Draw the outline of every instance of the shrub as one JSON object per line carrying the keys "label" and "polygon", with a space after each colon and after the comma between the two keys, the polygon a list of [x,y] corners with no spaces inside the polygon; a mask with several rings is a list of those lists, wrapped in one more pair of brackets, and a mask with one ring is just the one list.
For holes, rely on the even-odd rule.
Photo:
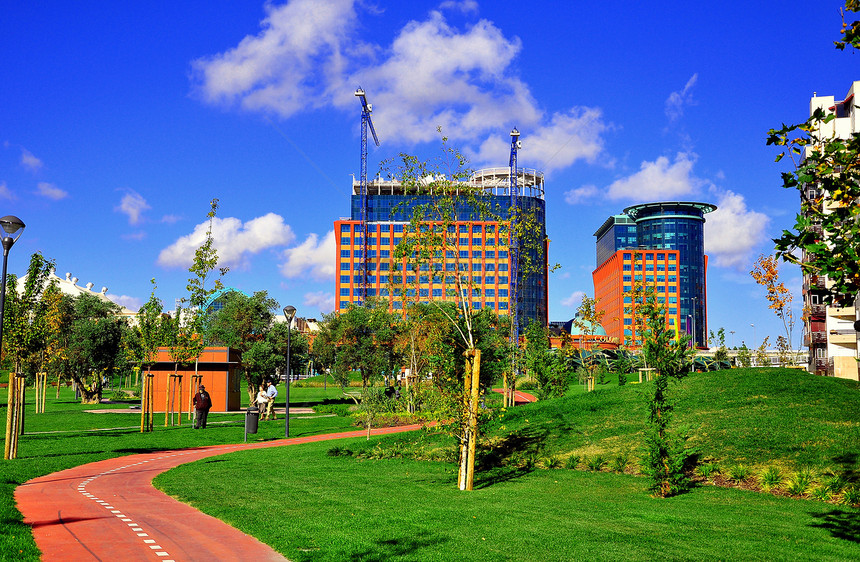
{"label": "shrub", "polygon": [[791,495],[801,496],[806,494],[813,481],[813,472],[809,469],[802,469],[794,475],[788,482],[786,489]]}
{"label": "shrub", "polygon": [[544,468],[549,469],[556,469],[561,468],[562,462],[560,458],[556,455],[549,455],[543,459],[542,464]]}
{"label": "shrub", "polygon": [[732,480],[736,482],[742,482],[746,480],[750,475],[750,468],[743,464],[736,464],[729,469],[727,476]]}
{"label": "shrub", "polygon": [[598,472],[602,470],[606,464],[605,458],[601,455],[595,455],[584,460],[585,464],[589,470],[593,471]]}
{"label": "shrub", "polygon": [[327,450],[327,455],[331,457],[346,456],[352,456],[352,451],[348,449],[339,446],[335,446]]}
{"label": "shrub", "polygon": [[782,483],[783,477],[779,468],[773,466],[769,466],[762,471],[759,476],[759,480],[763,490],[766,491],[776,488]]}
{"label": "shrub", "polygon": [[856,506],[860,505],[860,488],[853,486],[844,490],[840,498],[840,503],[850,506]]}
{"label": "shrub", "polygon": [[818,485],[812,489],[810,493],[811,497],[817,500],[822,501],[829,501],[833,496],[830,490],[827,486],[823,485]]}
{"label": "shrub", "polygon": [[713,463],[708,463],[698,466],[696,470],[699,475],[704,478],[709,479],[720,472],[717,465]]}
{"label": "shrub", "polygon": [[611,462],[610,467],[613,472],[623,473],[629,464],[630,462],[630,455],[626,452],[618,454],[613,458]]}
{"label": "shrub", "polygon": [[566,468],[573,470],[576,470],[578,466],[580,461],[580,457],[575,454],[571,454],[566,461]]}

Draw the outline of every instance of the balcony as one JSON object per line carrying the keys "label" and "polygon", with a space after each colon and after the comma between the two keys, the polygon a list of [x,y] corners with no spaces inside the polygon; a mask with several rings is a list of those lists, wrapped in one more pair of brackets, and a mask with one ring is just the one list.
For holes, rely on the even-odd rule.
{"label": "balcony", "polygon": [[847,319],[854,320],[856,312],[854,307],[827,307],[827,315],[836,318],[842,318]]}
{"label": "balcony", "polygon": [[812,332],[810,338],[813,343],[827,343],[827,334],[821,330],[816,332]]}
{"label": "balcony", "polygon": [[857,341],[857,333],[852,329],[847,330],[830,330],[829,334],[830,334],[829,342],[832,344],[851,347],[852,346],[856,347]]}
{"label": "balcony", "polygon": [[818,317],[824,316],[827,311],[826,305],[820,304],[813,304],[809,306],[809,311],[811,316],[820,316]]}

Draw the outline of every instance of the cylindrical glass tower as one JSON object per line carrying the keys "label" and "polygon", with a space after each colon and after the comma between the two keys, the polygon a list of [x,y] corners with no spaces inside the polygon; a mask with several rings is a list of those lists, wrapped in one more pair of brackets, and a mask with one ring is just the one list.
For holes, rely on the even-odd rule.
{"label": "cylindrical glass tower", "polygon": [[704,246],[704,215],[715,210],[716,206],[708,203],[688,202],[660,202],[635,205],[624,209],[624,213],[636,221],[637,229],[637,241],[639,246],[644,248],[679,250],[678,272],[680,285],[679,305],[682,320],[689,319],[695,347],[705,346],[707,341],[706,276]]}

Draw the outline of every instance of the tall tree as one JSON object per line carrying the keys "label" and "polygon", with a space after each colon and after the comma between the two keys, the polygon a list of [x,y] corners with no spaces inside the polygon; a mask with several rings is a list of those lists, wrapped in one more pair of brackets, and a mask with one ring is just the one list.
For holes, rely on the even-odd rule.
{"label": "tall tree", "polygon": [[[4,315],[4,335],[3,344],[5,353],[11,358],[16,372],[21,372],[24,363],[32,360],[39,361],[47,337],[45,317],[47,310],[47,302],[42,297],[47,287],[51,272],[54,268],[54,261],[47,259],[39,252],[32,254],[26,276],[22,281],[14,275],[8,276]],[[21,283],[23,287],[19,290]]]}
{"label": "tall tree", "polygon": [[73,318],[70,326],[71,335],[68,353],[70,368],[70,375],[80,389],[83,403],[97,403],[101,398],[103,377],[111,377],[114,371],[124,359],[122,349],[123,331],[127,329],[126,321],[118,316],[119,306],[113,303],[105,301],[91,294],[82,294],[72,299]]}
{"label": "tall tree", "polygon": [[[841,138],[827,133],[829,123],[837,117],[835,113],[819,108],[803,123],[770,129],[766,144],[779,147],[781,151],[776,158],[777,163],[786,156],[792,159],[794,170],[782,173],[783,187],[799,191],[801,199],[801,212],[797,215],[793,229],[783,231],[782,236],[775,240],[776,255],[786,261],[799,265],[804,274],[826,275],[829,280],[825,302],[843,306],[852,306],[860,290],[860,171],[860,135],[854,133],[848,138]],[[838,49],[860,48],[860,21],[845,22],[844,14],[860,12],[860,0],[846,0],[841,32],[842,36],[835,44]]]}
{"label": "tall tree", "polygon": [[[211,314],[210,318],[206,321],[209,328],[207,334],[210,341],[236,349],[242,362],[242,370],[246,381],[249,403],[253,403],[257,388],[262,381],[262,376],[259,371],[249,367],[245,362],[244,356],[257,343],[265,340],[274,320],[274,311],[278,306],[278,302],[269,296],[266,291],[257,291],[250,297],[234,291],[225,295],[223,308]],[[258,348],[250,357],[254,359],[254,365],[259,367],[262,348]],[[270,346],[269,351],[273,351]]]}

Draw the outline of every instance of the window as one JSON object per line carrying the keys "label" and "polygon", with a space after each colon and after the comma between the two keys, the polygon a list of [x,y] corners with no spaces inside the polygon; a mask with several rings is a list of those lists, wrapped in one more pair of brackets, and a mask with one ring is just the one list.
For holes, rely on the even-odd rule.
{"label": "window", "polygon": [[487,289],[485,289],[485,296],[488,297],[495,297],[495,289],[489,288]]}
{"label": "window", "polygon": [[375,288],[367,288],[366,291],[367,296],[370,297],[374,297],[376,296],[376,292]]}
{"label": "window", "polygon": [[624,253],[623,256],[623,260],[631,260],[632,258],[632,254],[628,253]]}
{"label": "window", "polygon": [[500,298],[507,298],[508,296],[508,289],[499,289],[498,292]]}
{"label": "window", "polygon": [[446,259],[452,259],[456,256],[455,255],[454,251],[450,250],[446,250],[445,255]]}
{"label": "window", "polygon": [[487,263],[486,265],[485,263],[485,271],[489,272],[494,271],[495,271],[495,264],[491,263]]}
{"label": "window", "polygon": [[421,275],[419,278],[419,283],[422,284],[428,284],[429,282],[429,276],[425,275]]}
{"label": "window", "polygon": [[350,263],[346,262],[340,264],[340,270],[343,271],[349,271],[350,267]]}
{"label": "window", "polygon": [[506,276],[499,276],[498,279],[498,283],[501,284],[505,285],[508,284],[508,277]]}
{"label": "window", "polygon": [[380,275],[379,280],[380,278],[380,284],[387,284],[389,279],[387,275]]}
{"label": "window", "polygon": [[654,259],[654,254],[648,253],[645,258],[646,260],[653,261]]}
{"label": "window", "polygon": [[631,264],[624,264],[623,266],[623,270],[626,271],[631,271],[632,269],[632,268]]}
{"label": "window", "polygon": [[473,250],[472,254],[472,258],[475,259],[481,259],[482,255],[482,252],[479,250]]}
{"label": "window", "polygon": [[463,237],[459,238],[459,246],[468,246],[468,238],[464,238]]}
{"label": "window", "polygon": [[459,253],[459,257],[464,259],[468,259],[468,254],[469,256],[468,250],[460,250]]}
{"label": "window", "polygon": [[349,307],[349,302],[347,301],[340,301],[340,309],[345,309]]}
{"label": "window", "polygon": [[390,263],[388,262],[384,262],[382,263],[381,263],[379,268],[381,272],[382,271],[389,271],[390,269]]}
{"label": "window", "polygon": [[384,297],[390,296],[389,295],[389,289],[387,288],[380,288],[379,292],[379,296]]}
{"label": "window", "polygon": [[473,246],[480,246],[482,243],[482,239],[479,237],[475,237],[477,238],[472,238],[472,242]]}
{"label": "window", "polygon": [[429,295],[429,290],[423,288],[419,290],[419,297],[428,297]]}
{"label": "window", "polygon": [[459,232],[462,233],[469,233],[469,229],[468,225],[460,225],[459,228]]}
{"label": "window", "polygon": [[434,298],[439,298],[443,296],[443,294],[442,289],[433,289],[432,293]]}
{"label": "window", "polygon": [[390,225],[386,224],[382,224],[384,225],[380,225],[380,232],[382,233],[386,233],[390,232]]}
{"label": "window", "polygon": [[475,284],[480,284],[482,279],[483,278],[479,275],[477,276],[473,276],[472,278],[472,282]]}
{"label": "window", "polygon": [[498,265],[498,271],[500,272],[504,272],[508,271],[508,264],[504,263]]}
{"label": "window", "polygon": [[395,224],[394,227],[393,232],[398,233],[402,233],[404,230],[404,225],[400,224]]}
{"label": "window", "polygon": [[482,270],[481,263],[479,262],[473,262],[472,265],[472,271],[480,271]]}
{"label": "window", "polygon": [[415,282],[415,276],[413,275],[407,275],[406,278],[406,284],[414,284]]}
{"label": "window", "polygon": [[350,290],[347,286],[347,288],[341,288],[340,291],[340,296],[349,296],[350,294]]}
{"label": "window", "polygon": [[498,304],[498,308],[501,312],[501,310],[507,310],[508,308],[508,303],[506,302],[501,302]]}
{"label": "window", "polygon": [[450,272],[454,272],[456,269],[456,264],[454,263],[449,262],[445,264],[445,271]]}
{"label": "window", "polygon": [[341,257],[344,258],[349,258],[350,256],[350,250],[346,249],[342,249],[341,252]]}
{"label": "window", "polygon": [[490,285],[495,284],[496,280],[495,276],[486,276],[485,279],[485,284],[486,284]]}
{"label": "window", "polygon": [[350,225],[348,224],[342,224],[340,229],[341,233],[349,233],[350,231]]}
{"label": "window", "polygon": [[396,309],[402,309],[402,302],[398,301],[394,301],[393,304],[393,308]]}
{"label": "window", "polygon": [[350,238],[348,237],[342,237],[341,240],[341,244],[342,246],[346,246],[350,245]]}
{"label": "window", "polygon": [[507,259],[508,257],[508,251],[504,250],[499,250],[498,255],[499,253],[499,259]]}
{"label": "window", "polygon": [[485,257],[488,259],[495,259],[495,251],[493,251],[489,250],[485,252]]}

